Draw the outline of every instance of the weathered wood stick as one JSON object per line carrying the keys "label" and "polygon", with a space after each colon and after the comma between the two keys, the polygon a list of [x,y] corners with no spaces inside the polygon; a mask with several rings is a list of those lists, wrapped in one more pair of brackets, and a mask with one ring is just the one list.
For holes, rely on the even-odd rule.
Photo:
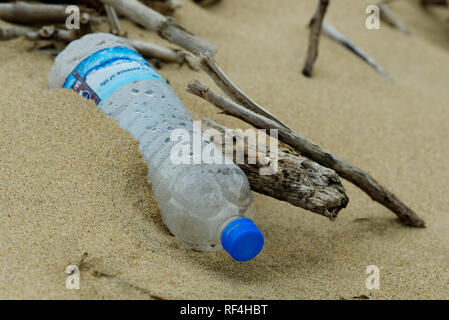
{"label": "weathered wood stick", "polygon": [[106,12],[109,21],[110,27],[111,28],[110,33],[121,36],[125,36],[126,33],[122,28],[116,12],[114,8],[112,6],[108,5],[104,5],[104,8]]}
{"label": "weathered wood stick", "polygon": [[204,7],[206,7],[214,5],[222,1],[220,0],[192,0],[196,3]]}
{"label": "weathered wood stick", "polygon": [[25,35],[30,32],[35,31],[35,28],[23,27],[24,26],[6,25],[4,26],[0,26],[0,40],[8,40],[20,37],[21,36]]}
{"label": "weathered wood stick", "polygon": [[449,1],[447,0],[421,0],[421,4],[424,6],[428,5],[447,6],[445,7],[449,6]]}
{"label": "weathered wood stick", "polygon": [[163,47],[152,43],[126,38],[120,38],[125,42],[141,53],[143,57],[150,58],[154,58],[159,59],[166,62],[171,62],[182,63],[186,58],[187,53],[180,51],[178,51]]}
{"label": "weathered wood stick", "polygon": [[372,67],[378,72],[390,81],[394,82],[391,76],[387,74],[381,66],[364,52],[349,40],[331,25],[324,20],[323,22],[322,29],[323,33],[333,40],[340,44],[352,52]]}
{"label": "weathered wood stick", "polygon": [[216,54],[216,47],[207,41],[200,38],[194,35],[175,23],[174,19],[166,17],[146,6],[136,0],[101,0],[104,4],[113,6],[119,13],[124,15],[133,21],[147,28],[148,29],[156,31],[161,37],[195,54],[208,53],[212,55]]}
{"label": "weathered wood stick", "polygon": [[182,8],[182,4],[174,1],[172,0],[143,0],[142,2],[146,5],[160,13],[166,15],[173,15],[176,10]]}
{"label": "weathered wood stick", "polygon": [[9,22],[32,24],[59,23],[65,21],[69,15],[66,12],[66,5],[40,4],[34,4],[17,1],[19,2],[5,3],[0,3],[0,19]]}
{"label": "weathered wood stick", "polygon": [[[45,26],[39,29],[16,26],[0,26],[0,40],[7,40],[25,35],[27,39],[32,41],[45,40],[51,40],[60,41],[68,43],[79,38],[81,36],[74,30],[57,29],[53,26]],[[167,62],[175,62],[181,64],[186,60],[188,53],[167,48],[152,43],[121,37],[122,40],[142,54],[146,58],[155,58]]]}
{"label": "weathered wood stick", "polygon": [[311,20],[309,25],[310,29],[309,43],[308,46],[307,55],[304,67],[302,71],[303,75],[307,77],[311,77],[312,75],[313,66],[318,56],[319,39],[320,37],[322,25],[324,18],[329,2],[329,0],[319,0],[319,4],[317,10]]}
{"label": "weathered wood stick", "polygon": [[403,33],[407,35],[411,34],[410,33],[406,25],[400,20],[396,17],[390,9],[387,3],[381,2],[378,4],[379,8],[381,17],[383,19],[390,24],[395,27]]}
{"label": "weathered wood stick", "polygon": [[284,124],[265,109],[259,105],[249,97],[236,85],[232,81],[222,70],[211,56],[206,54],[202,54],[199,65],[201,69],[207,73],[217,85],[221,89],[235,102],[244,106],[250,110],[266,117],[267,118],[277,122],[281,125],[287,126]]}
{"label": "weathered wood stick", "polygon": [[[269,169],[270,164],[263,164],[259,162],[254,164],[242,163],[237,163],[247,176],[252,190],[257,192],[286,202],[324,216],[332,220],[336,218],[340,210],[346,207],[349,200],[338,176],[335,171],[321,166],[310,160],[301,158],[296,155],[280,151],[270,150],[269,146],[264,145],[262,148],[270,158],[276,157],[278,165],[277,171],[267,175],[261,175],[260,170],[264,168]],[[256,154],[261,148],[256,145],[261,142],[252,141],[238,131],[229,129],[207,118],[202,118],[202,130],[214,129],[219,131],[222,135],[221,139],[213,139],[214,143],[222,150],[226,150],[225,145],[227,141],[246,141],[244,152],[245,160],[252,154]],[[235,143],[233,153],[225,156],[235,161],[235,157],[237,145]]]}
{"label": "weathered wood stick", "polygon": [[260,129],[279,129],[278,133],[279,139],[294,148],[304,156],[328,168],[335,170],[340,176],[356,185],[373,199],[388,208],[395,213],[404,224],[416,227],[425,227],[425,222],[414,212],[402,202],[393,194],[375,180],[367,173],[359,168],[347,163],[323,149],[292,129],[281,126],[277,122],[267,118],[252,111],[217,94],[199,81],[191,81],[188,85],[187,91],[200,97],[212,103],[226,114],[240,119]]}
{"label": "weathered wood stick", "polygon": [[58,29],[53,26],[44,26],[38,30],[29,32],[26,34],[26,38],[31,41],[46,40],[51,40],[60,41],[68,43],[77,39],[80,37],[80,34],[74,30]]}

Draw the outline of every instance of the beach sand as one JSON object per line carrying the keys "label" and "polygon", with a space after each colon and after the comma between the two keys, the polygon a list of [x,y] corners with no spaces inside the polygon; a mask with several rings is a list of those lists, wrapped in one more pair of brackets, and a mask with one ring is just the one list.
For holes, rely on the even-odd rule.
{"label": "beach sand", "polygon": [[[249,95],[290,126],[340,157],[368,171],[418,213],[427,222],[427,229],[418,229],[402,226],[393,214],[348,182],[343,181],[350,199],[348,207],[333,221],[268,197],[256,194],[257,215],[255,221],[265,235],[265,247],[258,257],[247,263],[234,262],[225,252],[194,252],[170,235],[162,222],[158,205],[151,195],[151,185],[147,180],[147,168],[137,147],[137,142],[112,119],[100,112],[94,104],[67,90],[47,90],[47,75],[54,57],[32,50],[33,43],[20,39],[0,43],[0,298],[55,299],[254,299],[349,299],[362,295],[375,299],[449,299],[449,26],[443,22],[444,10],[422,10],[415,1],[393,3],[390,8],[411,28],[412,36],[406,36],[382,22],[380,31],[365,29],[365,9],[372,1],[339,0],[330,3],[327,20],[377,60],[397,82],[391,83],[342,47],[325,37],[321,39],[320,54],[311,80],[301,76],[308,40],[307,24],[318,1],[224,0],[221,4],[206,10],[187,0],[175,16],[180,24],[220,47],[216,59],[229,76]],[[189,110],[234,128],[245,126],[242,122],[217,113],[216,108],[184,91],[188,81],[195,78],[212,86],[212,82],[205,74],[172,64],[163,64],[160,74],[167,79]],[[88,255],[81,267],[81,290],[66,290],[66,267],[77,262],[85,251]],[[132,37],[174,47],[151,33],[124,20],[123,25]],[[380,270],[380,289],[366,289],[366,268],[375,264]]]}

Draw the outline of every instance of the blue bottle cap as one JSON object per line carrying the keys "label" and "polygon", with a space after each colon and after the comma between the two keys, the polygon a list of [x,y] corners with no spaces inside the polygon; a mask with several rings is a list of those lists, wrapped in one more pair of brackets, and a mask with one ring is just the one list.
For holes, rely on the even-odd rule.
{"label": "blue bottle cap", "polygon": [[237,261],[247,261],[252,259],[259,254],[262,249],[264,242],[264,236],[252,220],[245,218],[239,218],[229,223],[224,229],[221,236],[222,247]]}

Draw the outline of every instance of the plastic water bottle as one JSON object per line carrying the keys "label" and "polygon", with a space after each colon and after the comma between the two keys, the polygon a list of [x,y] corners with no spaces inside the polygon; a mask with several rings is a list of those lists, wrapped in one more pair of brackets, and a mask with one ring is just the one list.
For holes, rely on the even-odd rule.
{"label": "plastic water bottle", "polygon": [[[149,169],[148,178],[152,182],[154,195],[160,206],[164,223],[173,234],[190,247],[199,250],[217,250],[223,248],[237,261],[246,261],[255,257],[262,249],[264,240],[263,235],[251,219],[253,200],[247,178],[240,168],[230,161],[211,164],[200,162],[196,164],[174,164],[170,156],[171,150],[178,141],[172,141],[171,135],[175,129],[185,129],[191,137],[198,130],[179,99],[168,85],[152,67],[133,49],[127,45],[119,38],[109,34],[98,33],[87,35],[72,43],[58,55],[49,74],[49,87],[54,88],[61,87],[74,90],[85,98],[92,99],[104,113],[111,116],[139,142],[139,148]],[[200,150],[216,148],[209,139],[200,134]],[[194,147],[190,144],[190,155],[194,154]],[[217,149],[213,152],[222,152]]]}

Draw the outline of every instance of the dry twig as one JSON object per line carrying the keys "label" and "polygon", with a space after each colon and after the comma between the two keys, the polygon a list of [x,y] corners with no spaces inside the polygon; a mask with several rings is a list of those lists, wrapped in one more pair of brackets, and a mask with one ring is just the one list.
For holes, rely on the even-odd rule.
{"label": "dry twig", "polygon": [[208,7],[216,4],[222,1],[220,0],[192,0],[196,3],[204,7]]}
{"label": "dry twig", "polygon": [[0,3],[0,19],[9,22],[32,24],[61,23],[65,21],[68,16],[65,5],[41,4],[34,4],[17,1],[19,2],[5,3]]}
{"label": "dry twig", "polygon": [[126,33],[122,28],[116,12],[114,8],[109,5],[105,5],[104,7],[109,21],[110,27],[110,33],[121,36],[126,36]]}
{"label": "dry twig", "polygon": [[383,19],[390,24],[395,27],[403,33],[407,35],[411,34],[410,33],[408,29],[404,23],[396,17],[390,9],[387,3],[381,1],[378,5],[380,10],[381,18]]}
{"label": "dry twig", "polygon": [[314,15],[309,24],[310,30],[309,42],[308,46],[306,62],[302,72],[305,77],[311,77],[312,73],[313,66],[318,56],[319,39],[320,37],[322,25],[324,18],[329,2],[329,0],[319,0],[319,4],[317,10]]}
{"label": "dry twig", "polygon": [[279,140],[280,140],[294,148],[304,156],[328,168],[335,170],[340,176],[356,185],[371,197],[375,201],[380,203],[394,212],[404,224],[417,227],[425,227],[424,221],[414,212],[403,203],[393,194],[381,185],[366,172],[354,166],[347,163],[323,149],[298,133],[264,116],[250,110],[219,95],[198,81],[191,81],[188,86],[188,91],[212,103],[226,114],[240,119],[260,129],[278,129]]}
{"label": "dry twig", "polygon": [[104,4],[112,6],[120,13],[124,15],[133,21],[151,30],[157,31],[160,36],[165,39],[184,48],[185,49],[195,54],[206,53],[214,55],[216,51],[216,47],[205,40],[194,35],[175,23],[174,19],[166,17],[146,6],[136,0],[101,0]]}
{"label": "dry twig", "polygon": [[445,6],[445,7],[449,6],[449,1],[447,0],[421,0],[421,5],[425,6],[428,5]]}
{"label": "dry twig", "polygon": [[[259,145],[238,131],[229,129],[209,119],[202,118],[202,129],[215,129],[222,135],[221,139],[214,139],[213,142],[222,150],[226,150],[226,144],[236,140],[232,154],[225,154],[229,159],[233,159],[245,173],[253,190],[262,194],[275,198],[324,216],[332,220],[336,218],[340,210],[346,207],[349,200],[338,176],[335,171],[321,166],[314,162],[289,153],[273,150],[266,146]],[[238,141],[246,143],[243,149],[245,160],[259,152],[258,160],[267,154],[270,159],[277,158],[278,168],[273,174],[261,175],[260,171],[264,169],[270,170],[270,164],[258,162],[251,164],[245,162],[235,161]]]}
{"label": "dry twig", "polygon": [[68,43],[75,40],[79,38],[79,34],[75,30],[58,29],[53,26],[44,26],[38,30],[29,32],[26,34],[26,38],[31,41],[46,40],[51,40],[60,41]]}
{"label": "dry twig", "polygon": [[135,49],[143,56],[147,58],[154,58],[159,59],[166,62],[175,62],[181,64],[186,60],[188,53],[182,51],[169,49],[152,43],[126,38],[121,38],[122,40]]}
{"label": "dry twig", "polygon": [[217,85],[219,87],[234,101],[257,113],[262,115],[269,119],[277,122],[283,126],[287,126],[273,116],[273,115],[250,98],[239,88],[233,83],[210,56],[206,55],[201,55],[200,64],[201,69],[207,73]]}
{"label": "dry twig", "polygon": [[391,81],[393,81],[392,77],[386,73],[382,67],[375,61],[359,48],[349,40],[330,24],[324,20],[323,22],[322,29],[323,33],[333,40],[340,44],[355,54],[381,74],[386,78]]}
{"label": "dry twig", "polygon": [[144,5],[145,4],[151,8],[165,15],[173,15],[176,10],[181,8],[183,4],[174,1],[172,0],[143,0]]}
{"label": "dry twig", "polygon": [[27,27],[12,25],[6,25],[4,26],[0,26],[0,40],[8,40],[20,37],[21,36],[25,35],[30,32],[35,31],[35,28],[31,28]]}
{"label": "dry twig", "polygon": [[[8,40],[22,36],[26,36],[27,39],[32,41],[47,40],[61,41],[62,42],[68,43],[79,38],[80,34],[74,30],[58,29],[51,25],[49,26],[44,26],[40,29],[13,25],[7,26],[0,26],[0,40]],[[154,58],[166,62],[174,62],[182,65],[186,60],[191,68],[192,64],[188,61],[189,54],[179,50],[174,50],[151,43],[127,38],[120,38],[125,42],[139,52],[143,56],[146,58]]]}

